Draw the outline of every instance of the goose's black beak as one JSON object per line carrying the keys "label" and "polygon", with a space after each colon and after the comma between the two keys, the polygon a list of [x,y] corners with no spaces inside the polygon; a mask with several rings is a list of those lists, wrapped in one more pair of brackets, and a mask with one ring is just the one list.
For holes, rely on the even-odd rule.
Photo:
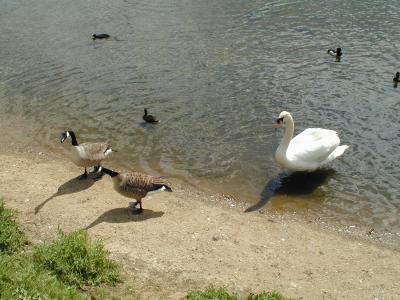
{"label": "goose's black beak", "polygon": [[64,135],[61,135],[60,139],[60,143],[63,143],[67,137],[65,136],[67,135],[62,134]]}

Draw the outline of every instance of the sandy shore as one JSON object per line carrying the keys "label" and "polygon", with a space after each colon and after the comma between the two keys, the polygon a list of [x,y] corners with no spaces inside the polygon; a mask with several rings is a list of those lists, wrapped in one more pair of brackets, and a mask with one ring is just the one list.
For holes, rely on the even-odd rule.
{"label": "sandy shore", "polygon": [[199,192],[191,190],[172,180],[173,193],[158,193],[150,195],[144,200],[144,213],[140,216],[131,215],[127,207],[129,200],[115,193],[108,175],[96,183],[92,180],[78,181],[76,177],[82,172],[66,159],[45,152],[31,153],[22,150],[20,154],[3,152],[0,156],[0,193],[9,207],[19,211],[18,218],[30,240],[36,243],[50,240],[55,237],[58,227],[67,232],[86,227],[92,237],[102,239],[114,258],[122,265],[125,282],[120,288],[127,299],[180,299],[191,289],[206,287],[210,285],[224,286],[242,296],[249,291],[276,290],[296,299],[400,299],[400,251],[388,249],[367,242],[341,236],[308,223],[255,213],[244,213]]}

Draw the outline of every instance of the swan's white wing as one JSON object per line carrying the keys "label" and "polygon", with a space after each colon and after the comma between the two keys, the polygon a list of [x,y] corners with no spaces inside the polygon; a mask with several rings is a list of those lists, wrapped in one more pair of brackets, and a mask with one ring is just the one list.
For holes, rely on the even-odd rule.
{"label": "swan's white wing", "polygon": [[337,148],[340,143],[340,140],[336,132],[336,131],[318,128],[310,128],[305,130],[291,140],[287,150],[287,158],[291,163],[302,167],[306,169],[312,169],[317,167],[328,158],[329,155]]}

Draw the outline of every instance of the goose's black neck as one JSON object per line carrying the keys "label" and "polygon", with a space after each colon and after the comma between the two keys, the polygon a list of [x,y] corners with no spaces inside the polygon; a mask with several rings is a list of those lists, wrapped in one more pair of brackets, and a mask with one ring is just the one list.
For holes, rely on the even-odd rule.
{"label": "goose's black neck", "polygon": [[118,175],[119,175],[119,173],[109,169],[102,167],[102,172],[109,175],[109,176],[114,177]]}
{"label": "goose's black neck", "polygon": [[148,115],[147,108],[145,108],[144,111],[145,115]]}
{"label": "goose's black neck", "polygon": [[77,146],[78,144],[75,134],[73,131],[68,131],[69,134],[71,138],[72,142],[72,144],[73,146]]}

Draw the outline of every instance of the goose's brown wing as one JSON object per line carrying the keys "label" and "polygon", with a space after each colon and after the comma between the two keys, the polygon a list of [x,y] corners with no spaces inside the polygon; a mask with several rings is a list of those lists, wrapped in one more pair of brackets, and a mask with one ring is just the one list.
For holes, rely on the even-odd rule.
{"label": "goose's brown wing", "polygon": [[124,186],[125,190],[129,189],[131,191],[136,193],[138,192],[142,193],[146,193],[161,188],[164,182],[159,177],[155,177],[150,175],[134,172],[132,173],[128,173],[122,174],[121,187]]}

